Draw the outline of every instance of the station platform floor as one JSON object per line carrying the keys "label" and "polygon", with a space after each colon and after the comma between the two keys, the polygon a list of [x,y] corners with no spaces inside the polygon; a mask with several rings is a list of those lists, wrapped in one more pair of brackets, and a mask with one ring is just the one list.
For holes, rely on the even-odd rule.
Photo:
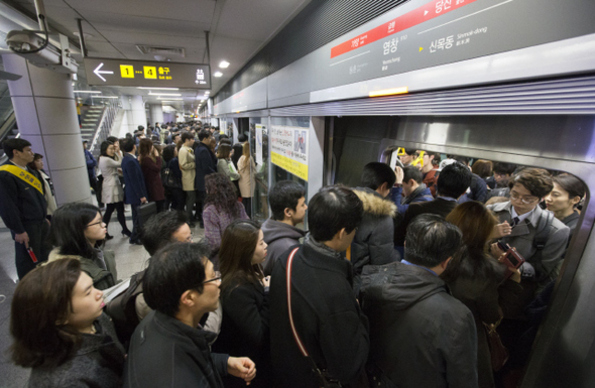
{"label": "station platform floor", "polygon": [[[17,277],[14,261],[14,242],[9,231],[0,218],[0,388],[15,388],[26,387],[30,371],[31,370],[15,366],[10,360],[8,349],[12,343],[12,339],[9,333],[11,301],[15,290]],[[122,280],[145,268],[149,257],[143,246],[129,244],[128,239],[121,234],[121,228],[114,214],[107,230],[114,238],[106,242],[105,249],[114,251],[116,256],[118,278]],[[198,224],[192,231],[194,241],[198,241],[204,237],[204,229],[199,228]],[[131,214],[128,205],[126,214],[128,229],[132,228]]]}

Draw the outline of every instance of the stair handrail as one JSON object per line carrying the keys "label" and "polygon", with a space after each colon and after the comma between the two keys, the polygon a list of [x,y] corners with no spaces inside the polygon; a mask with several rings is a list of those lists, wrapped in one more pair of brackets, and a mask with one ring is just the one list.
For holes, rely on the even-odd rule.
{"label": "stair handrail", "polygon": [[105,141],[110,135],[111,130],[115,120],[116,115],[121,107],[121,103],[119,99],[111,99],[104,110],[103,114],[94,137],[91,145],[89,149],[92,153],[97,144],[101,144],[101,142]]}

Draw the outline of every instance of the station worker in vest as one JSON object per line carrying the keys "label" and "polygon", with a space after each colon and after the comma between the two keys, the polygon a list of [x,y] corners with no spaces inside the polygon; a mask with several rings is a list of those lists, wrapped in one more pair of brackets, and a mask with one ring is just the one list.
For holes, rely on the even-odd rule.
{"label": "station worker in vest", "polygon": [[0,167],[0,215],[6,226],[10,230],[15,243],[15,262],[18,276],[20,280],[39,263],[47,260],[51,247],[48,241],[49,223],[46,219],[47,211],[47,204],[44,193],[44,184],[28,169],[27,164],[34,160],[34,154],[31,148],[31,143],[21,138],[8,139],[3,142],[3,148],[9,160]]}

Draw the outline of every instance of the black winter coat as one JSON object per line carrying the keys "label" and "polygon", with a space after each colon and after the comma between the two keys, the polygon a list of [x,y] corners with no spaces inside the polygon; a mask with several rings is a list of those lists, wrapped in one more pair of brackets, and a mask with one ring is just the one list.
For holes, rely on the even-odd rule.
{"label": "black winter coat", "polygon": [[[339,253],[317,243],[310,238],[300,247],[295,256],[292,271],[292,311],[296,329],[307,351],[320,368],[327,369],[330,376],[345,384],[357,384],[366,363],[369,347],[368,323],[352,292],[352,266]],[[271,276],[270,306],[271,356],[277,387],[316,388],[320,386],[311,369],[310,363],[299,351],[291,330],[288,317],[286,278],[287,259],[292,250],[288,250],[276,263]]]}
{"label": "black winter coat", "polygon": [[217,158],[213,153],[208,146],[201,142],[197,142],[195,148],[195,166],[196,170],[195,185],[195,189],[199,191],[205,191],[205,177],[212,173],[217,173]]}
{"label": "black winter coat", "polygon": [[477,343],[474,317],[467,307],[448,293],[444,281],[424,268],[397,262],[382,266],[370,266],[365,268],[362,277],[362,306],[370,321],[370,360],[385,373],[388,378],[400,388],[417,388],[421,387],[442,388],[478,388],[477,366]]}
{"label": "black winter coat", "polygon": [[217,334],[197,328],[193,328],[173,318],[159,312],[153,311],[143,319],[137,327],[132,337],[124,373],[124,387],[145,388],[185,388],[212,388],[223,387],[221,376],[227,375],[227,365],[228,355],[210,353],[209,343]]}
{"label": "black winter coat", "polygon": [[[269,387],[270,365],[268,293],[261,284],[245,283],[221,292],[221,302],[223,313],[221,330],[217,339],[213,346],[213,351],[219,353],[225,353],[235,357],[248,357],[255,362],[258,373],[251,383],[250,387]],[[225,387],[245,387],[247,383],[236,377],[230,376],[223,379]]]}

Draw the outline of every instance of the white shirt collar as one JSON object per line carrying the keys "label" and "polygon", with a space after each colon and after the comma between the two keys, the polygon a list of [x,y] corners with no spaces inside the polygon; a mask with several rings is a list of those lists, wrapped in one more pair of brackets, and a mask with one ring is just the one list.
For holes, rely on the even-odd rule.
{"label": "white shirt collar", "polygon": [[519,221],[519,223],[523,221],[527,218],[531,216],[535,210],[535,208],[534,208],[529,212],[519,216],[516,212],[514,206],[511,206],[511,218],[513,219],[516,217],[518,217]]}

